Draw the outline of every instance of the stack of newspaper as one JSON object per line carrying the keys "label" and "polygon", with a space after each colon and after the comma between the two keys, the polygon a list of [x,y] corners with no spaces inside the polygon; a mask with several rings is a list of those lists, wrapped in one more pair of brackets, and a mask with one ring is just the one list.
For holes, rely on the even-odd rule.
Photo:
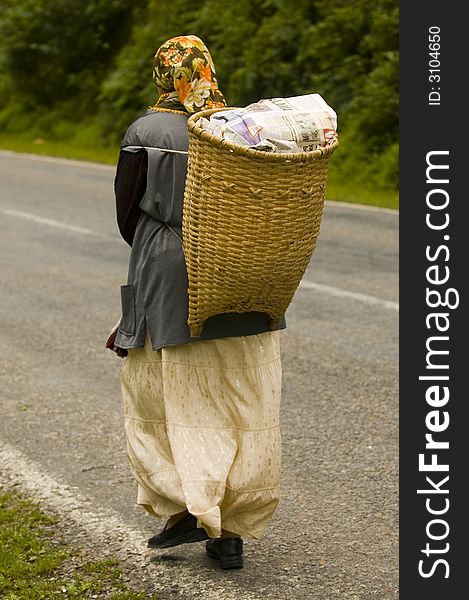
{"label": "stack of newspaper", "polygon": [[199,125],[215,135],[242,145],[248,145],[259,150],[277,152],[309,152],[319,147],[328,145],[334,139],[337,129],[337,116],[335,112],[318,93],[287,98],[263,99],[244,108],[217,112],[211,115],[209,119],[203,118],[199,121]]}

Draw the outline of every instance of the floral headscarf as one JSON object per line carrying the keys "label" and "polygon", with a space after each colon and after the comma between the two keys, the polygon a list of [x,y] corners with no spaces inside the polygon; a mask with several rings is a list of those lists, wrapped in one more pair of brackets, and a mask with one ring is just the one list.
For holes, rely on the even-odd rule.
{"label": "floral headscarf", "polygon": [[162,44],[156,53],[153,62],[153,77],[160,95],[156,103],[152,108],[156,109],[161,108],[179,110],[189,113],[194,113],[205,109],[222,107],[226,106],[226,101],[218,87],[213,60],[207,48],[201,39],[193,35],[175,37]]}

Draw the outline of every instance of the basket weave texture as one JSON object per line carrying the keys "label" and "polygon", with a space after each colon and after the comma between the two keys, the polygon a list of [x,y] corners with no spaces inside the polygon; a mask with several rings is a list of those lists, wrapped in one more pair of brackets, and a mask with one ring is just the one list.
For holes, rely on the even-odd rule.
{"label": "basket weave texture", "polygon": [[323,212],[329,157],[339,144],[337,139],[327,147],[306,153],[279,154],[255,150],[214,136],[197,125],[198,120],[220,110],[215,109],[196,113],[188,119],[189,139],[189,157],[184,199],[183,220],[183,244],[189,284],[188,290],[189,304],[188,323],[192,337],[199,337],[206,319],[219,313],[260,311],[269,315],[272,328],[282,318],[303,276],[315,247]]}

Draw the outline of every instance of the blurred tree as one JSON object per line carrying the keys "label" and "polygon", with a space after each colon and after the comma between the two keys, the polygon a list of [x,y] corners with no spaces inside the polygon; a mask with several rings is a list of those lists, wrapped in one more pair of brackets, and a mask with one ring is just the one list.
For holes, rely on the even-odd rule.
{"label": "blurred tree", "polygon": [[8,3],[0,21],[0,34],[2,41],[4,66],[9,73],[14,94],[30,104],[52,106],[75,95],[82,114],[91,108],[92,100],[108,65],[128,33],[133,6],[124,0],[16,0]]}

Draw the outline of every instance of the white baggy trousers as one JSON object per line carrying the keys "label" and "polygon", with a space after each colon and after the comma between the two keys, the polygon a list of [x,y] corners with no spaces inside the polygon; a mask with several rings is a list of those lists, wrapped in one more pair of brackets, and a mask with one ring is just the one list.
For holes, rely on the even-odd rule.
{"label": "white baggy trousers", "polygon": [[273,331],[251,336],[216,339],[169,347],[153,352],[148,337],[143,349],[130,349],[123,365],[121,379],[124,404],[127,449],[131,470],[138,484],[138,502],[155,516],[166,517],[186,509],[198,519],[198,526],[204,528],[210,537],[220,537],[222,529],[250,538],[259,539],[278,503],[281,455],[281,440],[279,420],[282,375],[279,331]]}

